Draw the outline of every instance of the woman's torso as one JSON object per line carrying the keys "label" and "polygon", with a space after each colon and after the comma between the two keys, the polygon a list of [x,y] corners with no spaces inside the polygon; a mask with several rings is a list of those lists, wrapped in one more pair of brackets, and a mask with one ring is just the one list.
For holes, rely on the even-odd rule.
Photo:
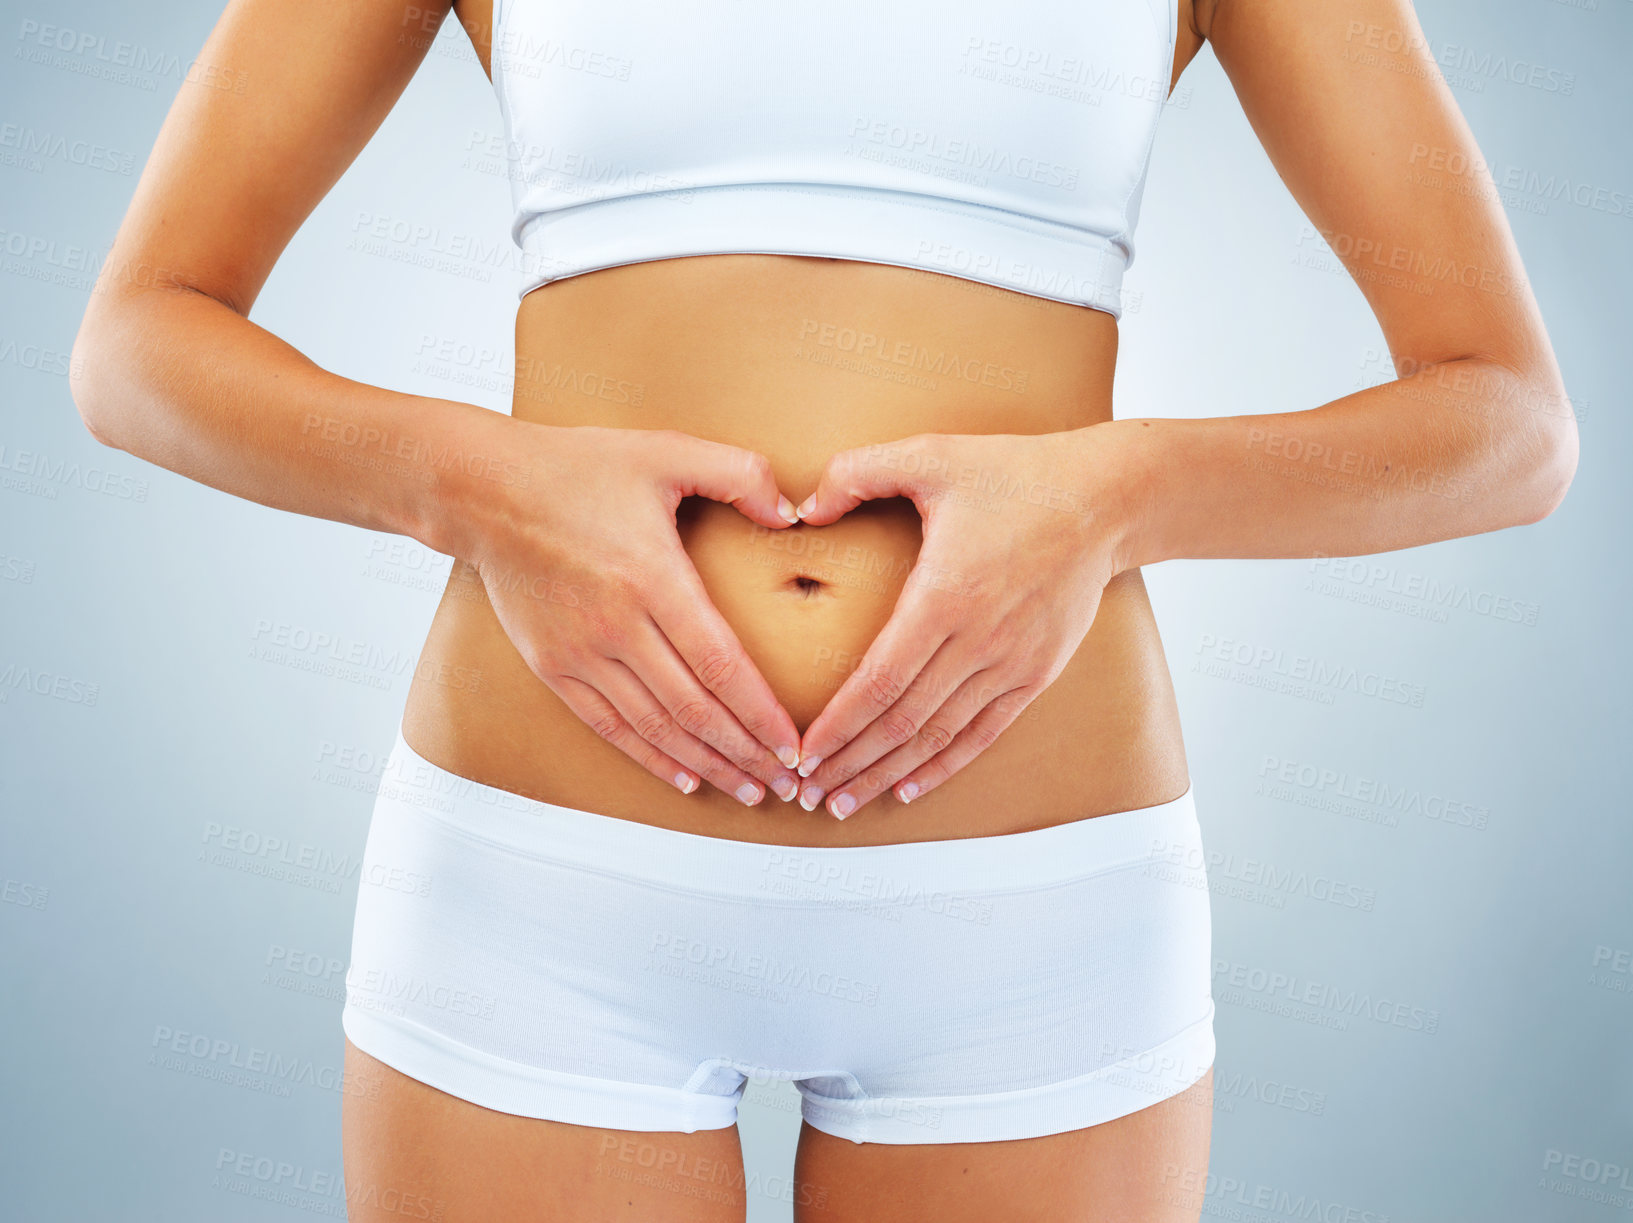
{"label": "woman's torso", "polygon": [[[517,314],[514,417],[539,423],[678,430],[767,454],[782,490],[797,503],[814,488],[823,464],[835,451],[922,433],[1048,433],[1111,420],[1118,323],[1109,313],[927,271],[845,260],[748,254],[699,256],[630,264],[559,280],[526,295]],[[421,756],[456,774],[552,803],[700,834],[769,843],[840,846],[1001,834],[1160,803],[1184,793],[1188,779],[1175,700],[1140,572],[1121,573],[1107,587],[1093,627],[1063,672],[982,755],[942,786],[905,807],[887,793],[844,822],[768,796],[752,809],[706,785],[686,796],[649,774],[583,724],[522,662],[469,568],[457,565],[432,624],[417,676],[461,666],[482,676],[474,689],[414,680],[404,714],[404,737]],[[922,540],[916,509],[904,499],[871,502],[827,528],[759,529],[728,506],[688,498],[679,514],[680,535],[709,593],[801,730],[816,716],[885,623]],[[486,65],[486,5],[461,4],[457,12]],[[1180,42],[1175,73],[1196,49]]]}

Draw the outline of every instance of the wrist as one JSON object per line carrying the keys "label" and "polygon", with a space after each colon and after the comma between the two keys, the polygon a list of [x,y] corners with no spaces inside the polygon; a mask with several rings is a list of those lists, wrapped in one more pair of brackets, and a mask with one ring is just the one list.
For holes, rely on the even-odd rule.
{"label": "wrist", "polygon": [[410,526],[405,532],[437,552],[474,563],[484,555],[490,540],[502,533],[520,512],[520,498],[541,481],[526,457],[532,452],[521,432],[546,427],[515,419],[509,415],[463,404],[472,412],[454,423],[434,443],[426,457],[433,478],[422,483]]}
{"label": "wrist", "polygon": [[1112,576],[1165,559],[1158,545],[1162,499],[1159,493],[1159,449],[1153,436],[1159,432],[1153,422],[1138,420],[1111,420],[1076,430],[1083,444],[1079,469],[1085,481],[1090,517],[1100,547],[1108,553]]}

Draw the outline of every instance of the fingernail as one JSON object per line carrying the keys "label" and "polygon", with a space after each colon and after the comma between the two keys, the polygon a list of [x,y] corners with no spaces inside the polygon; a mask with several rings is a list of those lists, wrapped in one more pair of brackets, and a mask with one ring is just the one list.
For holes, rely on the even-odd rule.
{"label": "fingernail", "polygon": [[855,809],[855,798],[849,794],[841,794],[832,800],[830,807],[836,818],[843,820]]}
{"label": "fingernail", "polygon": [[736,790],[736,797],[746,805],[753,805],[759,802],[763,795],[763,791],[757,786],[752,783],[745,783]]}
{"label": "fingernail", "polygon": [[786,745],[776,748],[774,754],[784,766],[791,769],[795,768],[799,760],[799,754],[796,748]]}
{"label": "fingernail", "polygon": [[787,521],[793,523],[798,521],[799,515],[790,501],[784,496],[779,496],[778,507],[778,514]]}
{"label": "fingernail", "polygon": [[783,802],[791,801],[798,793],[798,783],[793,777],[785,776],[778,776],[772,783],[773,788]]}
{"label": "fingernail", "polygon": [[815,786],[808,786],[803,789],[800,796],[800,804],[807,811],[813,811],[821,801],[825,793],[822,788]]}
{"label": "fingernail", "polygon": [[905,782],[900,787],[898,791],[898,796],[900,801],[905,804],[910,802],[920,793],[918,783],[910,782]]}
{"label": "fingernail", "polygon": [[697,783],[695,779],[684,773],[677,773],[674,779],[674,784],[684,793],[690,794]]}
{"label": "fingernail", "polygon": [[819,756],[812,756],[800,761],[797,770],[801,778],[809,777],[814,770],[821,764],[823,757]]}
{"label": "fingernail", "polygon": [[800,518],[813,511],[816,503],[816,494],[812,493],[799,507],[796,513]]}

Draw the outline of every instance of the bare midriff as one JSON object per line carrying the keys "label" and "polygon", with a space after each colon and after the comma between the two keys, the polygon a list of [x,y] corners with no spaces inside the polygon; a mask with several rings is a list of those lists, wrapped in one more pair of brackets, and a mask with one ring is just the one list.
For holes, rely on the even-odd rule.
{"label": "bare midriff", "polygon": [[[927,433],[1043,435],[1110,420],[1118,323],[1101,311],[926,271],[856,261],[759,254],[684,257],[622,266],[558,280],[526,295],[517,315],[513,417],[549,425],[671,429],[765,453],[782,490],[796,505],[814,489],[825,461],[837,451]],[[466,566],[457,565],[433,621],[403,716],[403,737],[419,755],[454,774],[550,803],[703,835],[799,846],[847,846],[1005,834],[1162,803],[1183,795],[1189,783],[1174,694],[1141,574],[1133,569],[1111,580],[1090,631],[1058,678],[973,763],[909,806],[884,793],[845,821],[767,796],[753,808],[705,784],[689,796],[653,776],[585,725],[525,664]],[[918,511],[902,497],[868,502],[830,526],[767,530],[726,505],[688,497],[676,525],[707,591],[802,732],[863,656],[891,612],[923,541]],[[474,673],[481,683],[461,686],[418,677]]]}

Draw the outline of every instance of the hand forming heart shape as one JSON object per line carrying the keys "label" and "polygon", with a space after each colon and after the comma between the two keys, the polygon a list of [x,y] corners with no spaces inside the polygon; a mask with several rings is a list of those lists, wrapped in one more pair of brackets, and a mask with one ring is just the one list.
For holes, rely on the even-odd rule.
{"label": "hand forming heart shape", "polygon": [[[826,794],[829,812],[841,820],[892,785],[903,803],[931,790],[978,756],[1059,673],[1091,626],[1105,585],[1117,571],[1122,535],[1103,426],[1043,435],[921,435],[835,454],[800,512],[780,493],[765,456],[675,431],[541,425],[511,419],[508,449],[530,474],[529,490],[502,488],[474,512],[464,556],[481,576],[497,618],[530,670],[583,721],[654,775],[690,794],[704,779],[750,806],[762,801],[766,787],[812,811]],[[921,513],[924,542],[893,612],[852,673],[802,736],[708,595],[676,529],[676,507],[689,495],[729,504],[763,527],[828,526],[865,500],[905,496]]]}
{"label": "hand forming heart shape", "polygon": [[912,500],[923,520],[923,546],[889,620],[846,681],[807,729],[800,744],[801,806],[810,811],[826,796],[828,811],[842,820],[891,786],[904,804],[938,786],[980,754],[1059,675],[1093,623],[1104,587],[1120,569],[1123,512],[1107,474],[1110,440],[1103,426],[1043,435],[921,435],[838,453],[826,465],[817,490],[797,511],[802,522],[829,526],[864,500],[901,496]]}

